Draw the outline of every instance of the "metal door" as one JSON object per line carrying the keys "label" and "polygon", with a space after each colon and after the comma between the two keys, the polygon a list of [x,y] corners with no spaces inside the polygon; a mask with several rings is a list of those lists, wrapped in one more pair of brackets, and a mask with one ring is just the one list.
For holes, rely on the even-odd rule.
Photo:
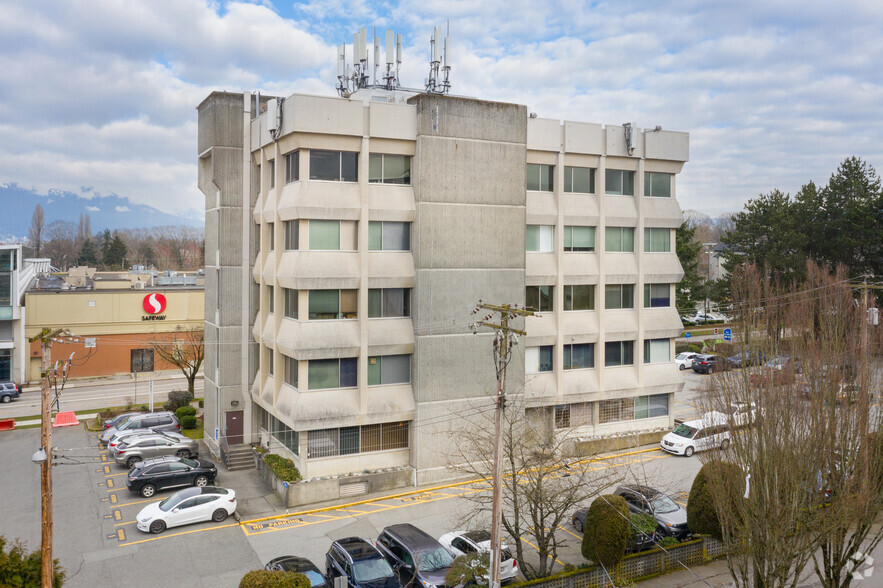
{"label": "metal door", "polygon": [[229,411],[225,413],[226,419],[226,435],[228,445],[235,445],[243,443],[243,411],[239,410],[240,411]]}

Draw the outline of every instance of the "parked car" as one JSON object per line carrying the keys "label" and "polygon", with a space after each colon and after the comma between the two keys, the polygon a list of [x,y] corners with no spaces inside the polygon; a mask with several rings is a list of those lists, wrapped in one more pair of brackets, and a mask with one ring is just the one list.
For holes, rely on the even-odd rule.
{"label": "parked car", "polygon": [[305,575],[309,580],[312,588],[324,588],[328,585],[325,577],[315,565],[308,559],[301,557],[291,556],[281,556],[273,559],[265,565],[265,570],[276,570],[295,573],[299,573]]}
{"label": "parked car", "polygon": [[692,362],[695,357],[701,354],[694,352],[684,352],[676,355],[675,361],[681,371],[692,367]]}
{"label": "parked car", "polygon": [[728,420],[731,427],[744,427],[754,422],[757,413],[756,404],[752,402],[737,401],[730,404],[726,409]]}
{"label": "parked car", "polygon": [[142,412],[128,412],[126,413],[122,413],[111,419],[105,421],[104,426],[104,430],[111,428],[115,428],[124,422],[130,417],[138,415],[143,414]]}
{"label": "parked car", "polygon": [[237,509],[235,490],[210,486],[189,488],[178,491],[160,502],[150,504],[140,511],[136,518],[136,526],[141,531],[157,534],[168,528],[204,521],[222,522]]}
{"label": "parked car", "polygon": [[21,392],[21,387],[13,382],[0,382],[0,400],[4,403],[8,403],[15,399],[19,399]]}
{"label": "parked car", "polygon": [[727,360],[719,356],[708,354],[700,354],[694,358],[691,366],[694,372],[699,373],[713,374],[716,371],[727,371],[730,366]]}
{"label": "parked car", "polygon": [[148,413],[144,413],[131,416],[118,426],[105,429],[100,438],[101,444],[106,445],[111,437],[119,431],[142,429],[153,429],[165,432],[179,432],[181,428],[178,420],[172,412],[164,411],[165,412]]}
{"label": "parked car", "polygon": [[690,534],[687,525],[687,515],[686,510],[676,503],[668,496],[653,488],[641,485],[625,485],[617,488],[613,493],[624,498],[628,504],[630,512],[634,514],[648,514],[656,520],[659,533],[664,536],[673,536],[680,540],[684,539]]}
{"label": "parked car", "polygon": [[[632,539],[627,548],[627,552],[633,553],[652,548],[659,539],[657,531],[649,533],[644,533],[640,531],[634,526],[632,526]],[[583,533],[585,528],[588,508],[583,507],[576,510],[571,517],[571,522],[575,530],[581,534]]]}
{"label": "parked car", "polygon": [[767,362],[766,366],[775,370],[782,371],[790,371],[794,373],[801,373],[801,362],[800,358],[789,356],[776,356]]}
{"label": "parked car", "polygon": [[346,579],[348,586],[355,588],[398,588],[399,584],[396,574],[390,564],[381,552],[367,540],[356,537],[350,537],[332,542],[330,549],[326,554],[326,579],[329,585],[333,585],[336,578],[342,577]]}
{"label": "parked car", "polygon": [[445,578],[453,562],[451,555],[439,542],[423,531],[413,525],[406,523],[388,526],[382,530],[377,540],[377,547],[395,571],[402,586],[426,587],[430,585],[445,586]]}
{"label": "parked car", "polygon": [[144,460],[136,463],[128,473],[127,480],[127,487],[131,492],[139,493],[146,498],[152,497],[156,491],[183,486],[205,487],[214,481],[217,474],[217,467],[212,463],[205,460],[194,460],[173,456],[164,456]]}
{"label": "parked car", "polygon": [[[448,533],[440,537],[438,541],[454,558],[472,553],[483,553],[490,552],[491,546],[491,533],[483,529],[474,531],[460,531]],[[516,578],[518,574],[518,564],[507,545],[501,544],[500,582],[505,582]]]}
{"label": "parked car", "polygon": [[759,352],[752,352],[749,350],[744,350],[738,354],[727,358],[727,360],[732,368],[737,368],[748,367],[754,365],[762,365],[767,359],[763,353]]}
{"label": "parked car", "polygon": [[126,439],[132,437],[150,435],[163,434],[161,431],[152,429],[134,429],[130,430],[119,431],[110,437],[106,444],[106,448],[111,451]]}
{"label": "parked car", "polygon": [[175,455],[179,457],[198,457],[198,442],[180,434],[170,433],[153,435],[133,436],[125,439],[113,449],[113,458],[116,463],[131,468],[138,462],[148,458],[169,455]]}
{"label": "parked car", "polygon": [[692,456],[694,452],[717,447],[724,451],[729,447],[730,437],[727,415],[716,411],[712,411],[703,415],[700,419],[691,420],[679,424],[662,438],[660,448],[667,452],[688,457]]}

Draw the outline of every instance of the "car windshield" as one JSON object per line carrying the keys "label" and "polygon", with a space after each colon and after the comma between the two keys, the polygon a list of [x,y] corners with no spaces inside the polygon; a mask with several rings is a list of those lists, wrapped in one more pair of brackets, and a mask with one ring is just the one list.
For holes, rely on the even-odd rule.
{"label": "car windshield", "polygon": [[685,353],[681,353],[676,356],[676,359],[681,360],[685,359],[691,354]]}
{"label": "car windshield", "polygon": [[185,458],[181,458],[179,462],[191,468],[195,468],[198,467],[198,463],[193,460]]}
{"label": "car windshield", "polygon": [[696,429],[692,427],[688,426],[684,424],[680,424],[672,431],[674,434],[685,438],[691,438],[696,434]]}
{"label": "car windshield", "polygon": [[129,419],[121,423],[119,427],[117,427],[118,431],[129,430],[127,429],[131,428],[134,423],[134,421],[130,419]]}
{"label": "car windshield", "polygon": [[416,553],[417,565],[418,570],[422,571],[429,572],[450,566],[454,562],[451,556],[442,546],[435,549],[421,551]]}
{"label": "car windshield", "polygon": [[170,511],[173,507],[177,505],[178,501],[175,494],[165,499],[160,502],[158,506],[162,511],[166,512]]}
{"label": "car windshield", "polygon": [[320,586],[325,584],[325,578],[319,573],[313,570],[307,570],[300,572],[304,575],[309,579],[311,586]]}
{"label": "car windshield", "polygon": [[356,561],[354,562],[353,571],[355,579],[359,582],[368,582],[392,576],[394,572],[386,560],[382,558],[373,558]]}
{"label": "car windshield", "polygon": [[672,512],[676,512],[679,508],[675,502],[666,495],[661,494],[654,497],[651,502],[653,512],[663,514]]}

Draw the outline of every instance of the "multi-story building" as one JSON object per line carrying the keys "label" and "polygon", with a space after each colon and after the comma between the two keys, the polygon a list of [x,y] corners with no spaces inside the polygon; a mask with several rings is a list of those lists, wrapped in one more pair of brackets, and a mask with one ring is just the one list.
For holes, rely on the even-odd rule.
{"label": "multi-story building", "polygon": [[526,304],[540,314],[523,321],[526,333],[508,370],[509,390],[523,395],[523,405],[550,435],[564,428],[581,437],[600,437],[670,426],[674,394],[684,385],[673,362],[674,340],[682,327],[674,304],[674,287],[683,274],[675,252],[675,229],[683,222],[676,195],[676,175],[688,159],[689,139],[686,133],[535,118],[524,106],[433,94],[367,89],[345,98],[294,95],[278,100],[215,91],[199,105],[199,184],[206,197],[206,432],[229,443],[273,440],[272,449],[292,458],[306,478],[333,476],[378,469],[409,470],[418,484],[450,476],[451,431],[462,424],[463,411],[495,391],[490,333],[474,335],[468,324],[477,301]]}
{"label": "multi-story building", "polygon": [[27,380],[26,369],[28,355],[24,327],[25,321],[24,294],[38,274],[50,271],[50,259],[39,259],[23,258],[21,244],[0,245],[0,382],[13,381],[20,384]]}

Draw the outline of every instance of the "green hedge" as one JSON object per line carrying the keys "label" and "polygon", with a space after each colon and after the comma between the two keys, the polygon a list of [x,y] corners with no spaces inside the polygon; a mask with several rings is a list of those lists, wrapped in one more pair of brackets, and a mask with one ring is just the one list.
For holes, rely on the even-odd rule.
{"label": "green hedge", "polygon": [[270,571],[266,570],[257,570],[247,573],[240,582],[239,588],[310,588],[311,584],[308,578],[302,574],[277,570]]}
{"label": "green hedge", "polygon": [[186,416],[196,416],[196,409],[190,405],[186,405],[179,408],[175,410],[175,414],[178,419],[181,420]]}
{"label": "green hedge", "polygon": [[291,460],[276,454],[268,453],[263,458],[265,463],[274,474],[278,478],[283,481],[290,482],[295,482],[302,479],[300,472]]}
{"label": "green hedge", "polygon": [[197,425],[197,418],[192,415],[185,415],[180,418],[181,425],[183,429],[195,429]]}
{"label": "green hedge", "polygon": [[585,558],[608,567],[615,565],[624,557],[627,546],[632,537],[632,532],[630,522],[630,513],[625,499],[617,495],[604,495],[595,499],[588,510],[582,546],[582,553]]}

